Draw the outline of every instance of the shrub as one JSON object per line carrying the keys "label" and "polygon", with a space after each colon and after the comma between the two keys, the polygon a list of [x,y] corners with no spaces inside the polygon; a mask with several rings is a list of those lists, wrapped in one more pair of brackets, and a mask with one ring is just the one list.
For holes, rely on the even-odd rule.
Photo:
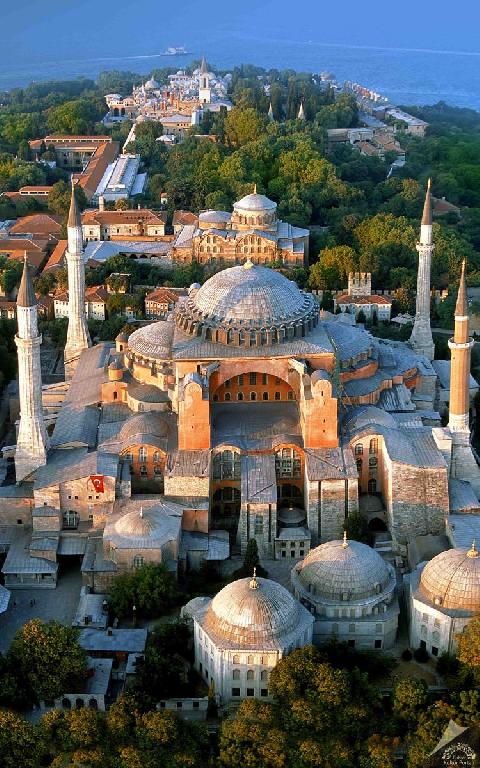
{"label": "shrub", "polygon": [[414,655],[415,660],[421,663],[424,663],[428,661],[430,657],[428,653],[425,648],[421,647],[419,647],[419,648],[415,650],[413,655]]}
{"label": "shrub", "polygon": [[412,660],[413,656],[413,655],[410,649],[405,649],[402,653],[402,659],[407,662]]}

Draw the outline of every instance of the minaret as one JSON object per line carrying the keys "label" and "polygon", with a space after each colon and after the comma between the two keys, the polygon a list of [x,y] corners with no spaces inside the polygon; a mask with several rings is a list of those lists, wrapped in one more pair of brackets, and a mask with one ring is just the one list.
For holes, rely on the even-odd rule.
{"label": "minaret", "polygon": [[303,100],[300,104],[300,107],[298,112],[297,119],[301,120],[305,120],[306,119],[304,109]]}
{"label": "minaret", "polygon": [[465,275],[465,261],[463,261],[455,312],[455,323],[454,336],[448,342],[451,353],[450,383],[449,419],[448,426],[452,439],[450,469],[450,476],[456,479],[470,482],[476,493],[480,498],[480,470],[473,455],[470,443],[469,412],[469,385],[471,352],[474,342],[469,335],[469,327],[467,289]]}
{"label": "minaret", "polygon": [[434,356],[434,345],[430,323],[430,286],[431,262],[434,245],[432,235],[431,181],[429,178],[426,194],[421,224],[420,239],[416,246],[419,256],[419,262],[417,278],[416,312],[414,324],[410,339],[410,343],[415,352],[425,356],[432,361]]}
{"label": "minaret", "polygon": [[25,258],[23,273],[17,299],[17,322],[18,330],[15,340],[17,346],[20,411],[20,419],[15,457],[16,482],[20,482],[38,468],[46,463],[48,440],[43,415],[40,355],[41,336],[38,332],[37,317],[37,302],[31,280],[27,259]]}
{"label": "minaret", "polygon": [[465,273],[465,259],[462,264],[462,268],[455,310],[455,327],[453,339],[449,340],[448,344],[451,351],[449,420],[448,426],[452,432],[469,432],[469,383],[471,350],[475,342],[469,337],[469,325],[467,291]]}
{"label": "minaret", "polygon": [[85,312],[85,273],[83,247],[83,238],[80,214],[74,192],[73,179],[72,182],[72,195],[67,225],[68,241],[66,256],[68,275],[68,293],[69,297],[68,316],[68,330],[64,356],[66,380],[71,378],[77,365],[81,353],[91,345]]}
{"label": "minaret", "polygon": [[199,73],[199,100],[202,104],[211,103],[211,90],[209,84],[209,78],[210,76],[205,59],[203,56]]}
{"label": "minaret", "polygon": [[274,115],[271,100],[270,103],[268,113],[268,120],[272,122],[275,120]]}

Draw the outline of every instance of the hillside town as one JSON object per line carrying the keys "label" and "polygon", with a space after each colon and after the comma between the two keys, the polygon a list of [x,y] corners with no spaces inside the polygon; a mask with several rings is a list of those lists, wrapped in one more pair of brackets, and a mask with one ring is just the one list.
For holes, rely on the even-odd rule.
{"label": "hillside town", "polygon": [[[473,744],[478,734],[478,654],[480,595],[480,461],[477,430],[478,386],[477,328],[480,261],[471,208],[450,181],[416,163],[429,146],[429,122],[352,81],[340,86],[329,73],[286,82],[243,72],[216,72],[203,57],[200,63],[103,94],[107,113],[80,132],[41,130],[23,143],[25,172],[49,183],[25,183],[0,194],[0,307],[2,370],[0,496],[0,706],[29,725],[26,743],[44,728],[51,746],[61,737],[68,765],[105,766],[164,765],[187,765],[234,767],[245,751],[252,766],[431,766],[463,737]],[[326,759],[295,763],[293,755],[306,747],[307,732]],[[428,739],[422,737],[422,711],[445,708]],[[32,751],[31,766],[60,765],[42,743]],[[257,755],[259,741],[266,744],[276,726],[272,756]],[[74,718],[90,736],[74,736]],[[388,729],[375,724],[386,707]],[[97,735],[121,726],[122,737]],[[344,762],[334,762],[345,740]]]}

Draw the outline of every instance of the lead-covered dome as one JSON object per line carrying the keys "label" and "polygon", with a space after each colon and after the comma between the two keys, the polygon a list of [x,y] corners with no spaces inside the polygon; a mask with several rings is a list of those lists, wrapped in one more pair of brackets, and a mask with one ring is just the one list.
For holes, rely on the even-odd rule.
{"label": "lead-covered dome", "polygon": [[213,598],[206,613],[203,625],[204,630],[215,636],[218,643],[223,640],[236,647],[248,646],[262,648],[267,644],[276,642],[296,628],[300,620],[299,605],[291,593],[277,582],[267,579],[253,577],[240,579],[226,586]]}
{"label": "lead-covered dome", "polygon": [[275,211],[277,207],[276,203],[264,195],[255,192],[245,196],[238,201],[234,203],[234,210],[238,212],[244,211],[247,212]]}
{"label": "lead-covered dome", "polygon": [[394,587],[395,579],[392,570],[377,552],[367,545],[353,540],[349,541],[334,540],[323,544],[310,551],[306,558],[295,566],[292,572],[292,580],[297,579],[304,591],[312,596],[313,601],[316,597],[332,602],[353,602],[375,597]]}
{"label": "lead-covered dome", "polygon": [[441,608],[474,612],[480,611],[480,558],[474,545],[470,550],[459,548],[451,549],[441,553],[432,559],[423,569],[420,581],[419,591],[428,601]]}
{"label": "lead-covered dome", "polygon": [[[243,265],[223,270],[210,278],[200,289],[189,296],[178,308],[176,316],[177,324],[188,333],[229,344],[252,346],[276,343],[292,338],[304,336],[318,321],[318,306],[313,296],[299,289],[297,284],[274,270],[255,265],[248,261]],[[213,335],[213,331],[224,332]]]}
{"label": "lead-covered dome", "polygon": [[128,348],[133,353],[150,358],[159,359],[168,359],[171,354],[171,348],[173,339],[174,323],[167,321],[158,321],[134,331],[128,338]]}

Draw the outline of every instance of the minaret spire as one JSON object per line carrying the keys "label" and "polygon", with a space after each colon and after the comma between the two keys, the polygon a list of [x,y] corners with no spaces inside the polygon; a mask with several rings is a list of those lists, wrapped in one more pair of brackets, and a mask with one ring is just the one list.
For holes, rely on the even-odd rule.
{"label": "minaret spire", "polygon": [[431,181],[429,178],[426,192],[420,231],[420,241],[415,245],[419,256],[417,279],[416,312],[414,325],[410,339],[410,344],[417,353],[425,356],[431,361],[434,356],[434,345],[430,323],[430,289],[431,261],[434,248],[432,229],[431,188]]}
{"label": "minaret spire", "polygon": [[268,113],[268,118],[270,121],[274,121],[275,118],[274,117],[273,109],[271,101],[270,101]]}
{"label": "minaret spire", "polygon": [[469,332],[468,304],[465,271],[465,260],[463,260],[455,311],[455,327],[453,339],[448,340],[451,353],[450,390],[449,413],[449,427],[452,432],[469,432],[469,383],[471,350],[474,343],[470,338]]}
{"label": "minaret spire", "polygon": [[45,464],[48,447],[48,438],[44,424],[42,398],[42,385],[40,359],[40,348],[42,337],[38,332],[37,317],[37,302],[31,279],[29,265],[25,257],[23,273],[17,298],[17,320],[18,330],[15,340],[17,348],[20,407],[20,418],[15,456],[16,481],[19,482],[28,476],[36,469]]}
{"label": "minaret spire", "polygon": [[300,106],[297,117],[297,119],[301,120],[305,120],[306,119],[304,110],[304,106],[303,101],[301,101]]}
{"label": "minaret spire", "polygon": [[77,365],[81,352],[91,345],[85,311],[85,276],[82,227],[80,213],[74,190],[74,183],[72,178],[72,192],[67,227],[68,246],[66,256],[68,275],[68,293],[69,299],[67,340],[64,354],[66,378],[71,378]]}

